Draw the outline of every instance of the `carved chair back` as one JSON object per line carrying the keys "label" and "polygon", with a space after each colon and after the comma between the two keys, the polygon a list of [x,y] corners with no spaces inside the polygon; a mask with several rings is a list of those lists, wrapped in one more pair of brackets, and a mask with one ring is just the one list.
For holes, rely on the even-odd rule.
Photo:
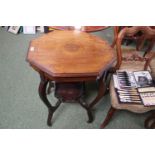
{"label": "carved chair back", "polygon": [[155,42],[155,29],[152,28],[148,26],[134,26],[132,27],[126,27],[119,32],[116,42],[117,59],[117,63],[115,67],[115,69],[119,69],[121,65],[122,61],[122,50],[121,46],[123,38],[126,37],[131,37],[140,32],[141,32],[141,39],[148,39],[152,42],[151,43],[147,51],[148,52],[150,52],[151,48],[152,49]]}

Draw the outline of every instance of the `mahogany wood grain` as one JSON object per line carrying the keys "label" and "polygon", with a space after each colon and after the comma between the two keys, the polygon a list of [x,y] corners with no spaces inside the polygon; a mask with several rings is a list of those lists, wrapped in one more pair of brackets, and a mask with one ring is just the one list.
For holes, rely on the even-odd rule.
{"label": "mahogany wood grain", "polygon": [[31,42],[28,54],[27,59],[30,63],[32,65],[38,68],[47,73],[53,77],[71,77],[92,76],[100,76],[103,72],[107,68],[113,63],[115,59],[113,50],[109,45],[109,43],[95,36],[93,36],[87,33],[78,31],[56,31],[46,34],[39,38],[35,39]]}

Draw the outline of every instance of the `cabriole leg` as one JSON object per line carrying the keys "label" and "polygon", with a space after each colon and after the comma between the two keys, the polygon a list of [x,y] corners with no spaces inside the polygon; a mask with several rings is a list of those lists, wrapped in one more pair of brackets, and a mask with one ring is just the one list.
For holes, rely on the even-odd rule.
{"label": "cabriole leg", "polygon": [[39,93],[39,95],[44,104],[47,106],[48,110],[48,112],[47,125],[49,126],[53,125],[52,124],[51,120],[52,121],[53,114],[59,106],[61,103],[61,102],[62,101],[58,100],[55,106],[52,106],[47,98],[46,90],[48,82],[50,82],[42,75],[40,75],[41,79],[38,91]]}

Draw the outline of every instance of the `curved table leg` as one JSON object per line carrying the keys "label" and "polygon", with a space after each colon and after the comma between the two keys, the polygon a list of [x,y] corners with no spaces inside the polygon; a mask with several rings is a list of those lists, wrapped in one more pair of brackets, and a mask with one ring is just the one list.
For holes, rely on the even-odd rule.
{"label": "curved table leg", "polygon": [[[95,99],[89,104],[88,109],[89,110],[87,110],[90,115],[92,109],[104,95],[106,91],[105,79],[107,74],[107,72],[104,73],[104,74],[98,81],[99,86],[98,93]],[[90,123],[95,119],[89,119],[88,122]]]}
{"label": "curved table leg", "polygon": [[88,121],[86,122],[92,122],[93,120],[93,115],[90,109],[89,108],[88,104],[86,103],[85,102],[81,97],[79,100],[80,105],[85,109],[86,109],[88,117]]}
{"label": "curved table leg", "polygon": [[46,90],[47,86],[47,85],[49,81],[46,79],[45,78],[43,75],[40,75],[41,79],[38,91],[39,93],[39,95],[44,104],[47,106],[48,110],[48,114],[47,125],[50,126],[52,125],[51,121],[53,116],[53,114],[62,102],[60,101],[62,100],[58,100],[55,106],[52,106],[47,98]]}

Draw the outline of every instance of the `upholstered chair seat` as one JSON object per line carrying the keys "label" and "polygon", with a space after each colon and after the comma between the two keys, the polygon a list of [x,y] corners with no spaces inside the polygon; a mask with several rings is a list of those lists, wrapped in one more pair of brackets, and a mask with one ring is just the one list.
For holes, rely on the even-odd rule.
{"label": "upholstered chair seat", "polygon": [[[111,78],[109,90],[110,94],[110,99],[111,107],[108,112],[107,116],[104,121],[101,125],[100,128],[103,128],[108,124],[116,110],[118,111],[119,110],[125,110],[135,113],[145,113],[150,111],[155,110],[155,106],[149,106],[147,107],[142,104],[134,104],[136,103],[124,104],[120,103],[117,96],[114,86],[113,78]],[[129,62],[122,62],[122,65],[120,66],[120,70],[132,71],[136,71],[143,70],[144,66],[144,62],[140,62],[139,61],[135,62],[131,62],[129,65]]]}
{"label": "upholstered chair seat", "polygon": [[[131,48],[123,48],[123,53],[124,59],[128,58],[130,59],[122,61],[122,63],[119,69],[119,70],[132,71],[140,71],[144,70],[145,62],[146,64],[145,59],[140,61],[141,60],[134,61],[136,60],[132,60],[133,55],[137,55],[141,57],[142,52],[140,51],[136,51]],[[143,105],[129,104],[120,104],[118,100],[117,95],[115,91],[113,80],[113,78],[112,77],[110,84],[110,91],[111,103],[112,107],[120,110],[123,109],[137,113],[142,113],[155,109],[155,106],[151,107],[146,107],[142,104]],[[151,71],[151,74],[155,73],[155,59],[153,59],[150,63],[150,67],[147,67],[147,70]]]}
{"label": "upholstered chair seat", "polygon": [[131,112],[138,113],[143,113],[147,112],[151,110],[154,110],[155,108],[155,106],[151,106],[147,107],[142,104],[125,104],[119,103],[119,100],[118,100],[116,92],[114,87],[113,80],[112,78],[110,85],[110,89],[111,105],[112,107],[118,110],[127,110]]}

